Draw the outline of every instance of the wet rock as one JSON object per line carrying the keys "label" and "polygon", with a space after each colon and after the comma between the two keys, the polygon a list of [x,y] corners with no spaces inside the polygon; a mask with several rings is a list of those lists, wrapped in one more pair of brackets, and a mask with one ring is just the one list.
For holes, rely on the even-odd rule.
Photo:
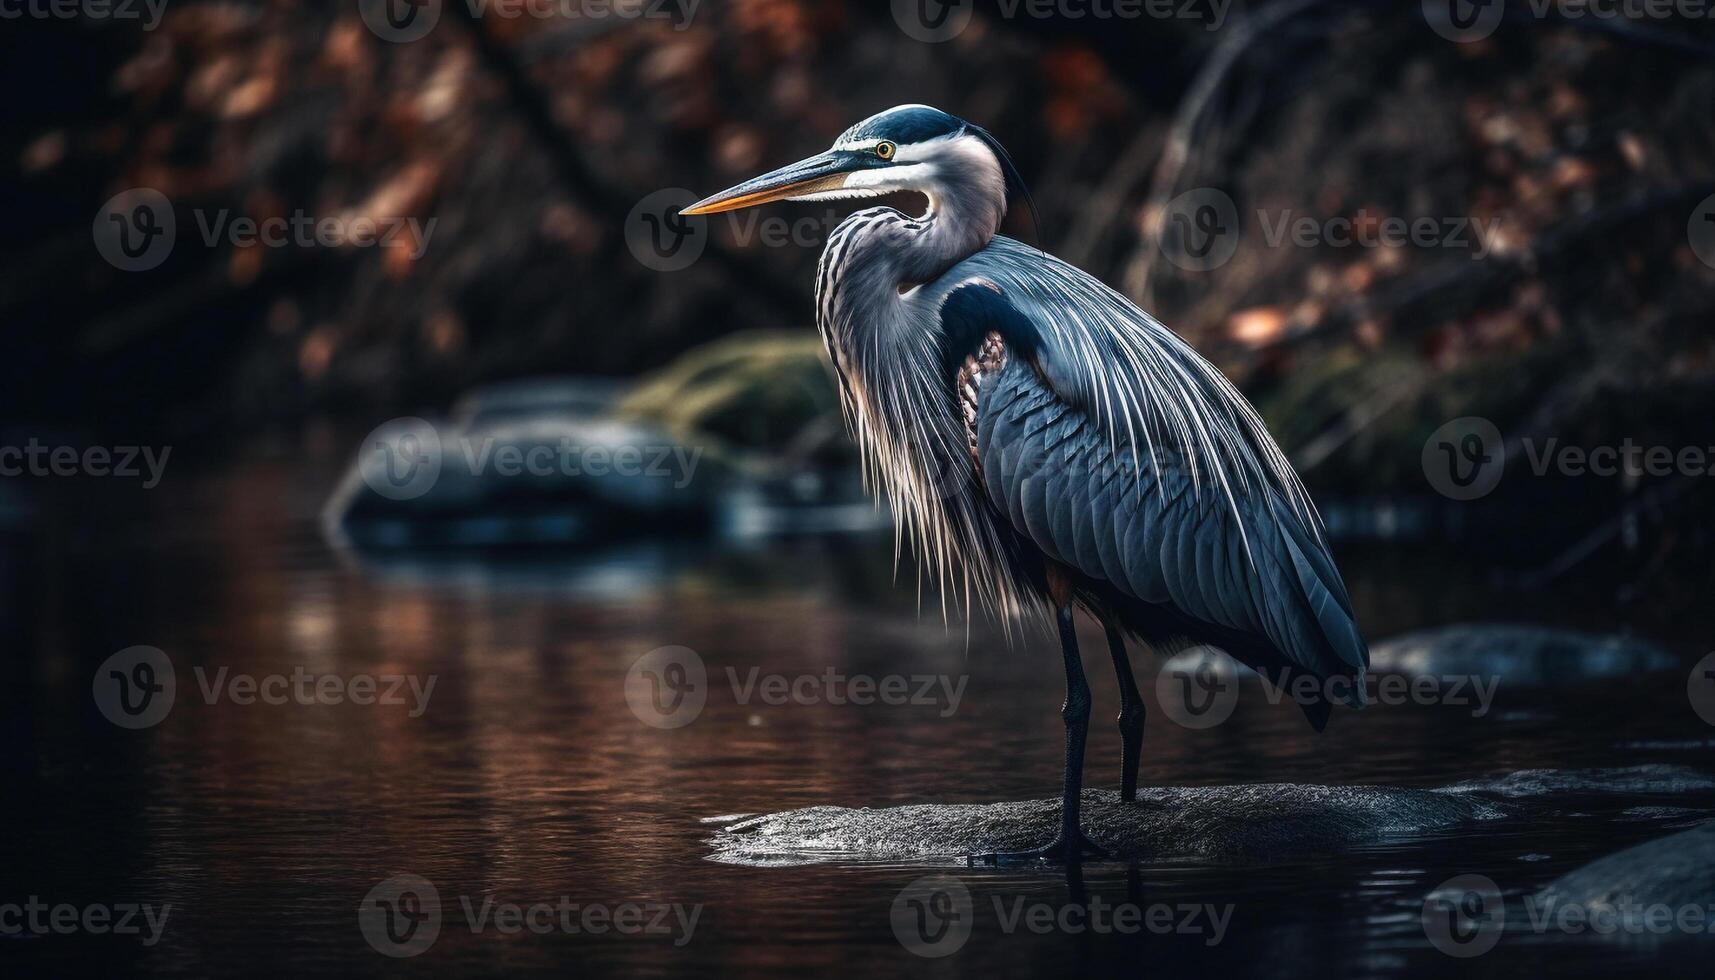
{"label": "wet rock", "polygon": [[1715,905],[1715,820],[1682,832],[1612,854],[1566,874],[1546,887],[1539,896],[1539,901],[1581,905],[1585,907],[1628,905],[1663,905],[1675,909],[1690,906],[1705,908]]}
{"label": "wet rock", "polygon": [[1508,686],[1542,686],[1588,679],[1620,677],[1678,668],[1679,659],[1648,643],[1628,637],[1593,635],[1539,626],[1477,623],[1456,625],[1414,632],[1378,643],[1371,650],[1371,665],[1374,672],[1412,676],[1500,676]]}
{"label": "wet rock", "polygon": [[864,491],[819,340],[813,333],[753,331],[701,345],[632,385],[587,376],[544,378],[483,387],[464,397],[445,421],[389,423],[369,435],[324,511],[323,528],[336,546],[370,554],[525,545],[597,544],[717,533],[740,538],[775,533],[876,530],[888,522]]}
{"label": "wet rock", "polygon": [[1715,748],[1715,738],[1696,738],[1692,739],[1655,739],[1637,740],[1620,743],[1619,748],[1625,751],[1677,752],[1701,751]]}
{"label": "wet rock", "polygon": [[1558,795],[1663,795],[1715,791],[1715,779],[1687,767],[1661,764],[1628,767],[1575,770],[1530,769],[1517,771],[1503,776],[1463,782],[1446,788],[1444,792],[1470,793],[1474,792],[1489,793],[1509,798],[1547,797]]}
{"label": "wet rock", "polygon": [[[1112,791],[1087,791],[1083,798],[1084,826],[1089,836],[1119,858],[1261,859],[1291,854],[1324,853],[1398,834],[1411,834],[1504,816],[1503,805],[1457,794],[1390,787],[1264,784],[1208,787],[1164,787],[1140,789],[1137,803],[1122,803]],[[984,852],[1027,849],[1049,843],[1058,828],[1059,799],[991,804],[919,805],[878,809],[823,806],[729,821],[711,840],[717,861],[757,865],[798,864],[849,859],[958,859]]]}
{"label": "wet rock", "polygon": [[834,383],[827,367],[824,344],[813,331],[795,330],[779,331],[755,330],[731,335],[694,348],[640,381],[615,404],[622,416],[654,424],[676,435],[709,447],[709,452],[743,469],[805,468],[853,459],[855,447],[846,434]]}
{"label": "wet rock", "polygon": [[490,386],[464,397],[446,421],[396,420],[376,429],[365,440],[324,511],[324,526],[336,544],[350,544],[372,551],[429,547],[486,547],[598,542],[675,533],[702,533],[714,519],[720,467],[702,458],[701,450],[650,424],[615,417],[611,411],[617,388],[603,379],[557,378]]}

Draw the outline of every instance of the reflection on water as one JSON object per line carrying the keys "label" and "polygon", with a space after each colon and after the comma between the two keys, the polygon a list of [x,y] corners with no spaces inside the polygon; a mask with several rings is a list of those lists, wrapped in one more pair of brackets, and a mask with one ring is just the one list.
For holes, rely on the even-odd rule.
{"label": "reflection on water", "polygon": [[[355,913],[367,891],[393,874],[420,874],[439,890],[447,924],[418,963],[441,974],[775,973],[1150,969],[1365,974],[1400,967],[1439,972],[1451,963],[1426,941],[1419,919],[1425,894],[1451,874],[1480,870],[1516,897],[1578,864],[1708,812],[1709,798],[1590,798],[1496,829],[1391,841],[1346,854],[1239,867],[1194,863],[1086,868],[1082,887],[1111,901],[1232,904],[1231,925],[1216,947],[1193,935],[1006,934],[993,911],[1014,901],[1065,903],[1069,884],[1055,869],[961,871],[975,899],[974,937],[956,956],[937,962],[907,953],[889,925],[893,900],[923,867],[865,864],[753,869],[708,861],[709,817],[801,806],[1035,798],[1058,792],[1059,661],[1046,637],[1009,648],[987,624],[944,626],[933,595],[920,616],[909,570],[893,585],[889,537],[767,540],[740,548],[641,546],[523,558],[339,556],[321,541],[315,511],[335,474],[310,462],[275,460],[193,478],[136,504],[98,487],[49,503],[34,533],[7,538],[5,615],[19,686],[8,695],[15,801],[4,823],[5,900],[173,903],[164,939],[149,949],[126,937],[29,937],[0,942],[0,955],[45,972],[241,973],[264,961],[289,973],[380,974],[396,967],[366,944]],[[1499,693],[1495,712],[1478,720],[1461,708],[1408,706],[1341,715],[1318,737],[1292,708],[1247,695],[1230,723],[1196,733],[1151,714],[1141,779],[1158,785],[1282,781],[1433,786],[1519,769],[1701,762],[1706,729],[1686,707],[1683,670],[1626,681]],[[1645,632],[1680,655],[1698,653],[1706,622],[1615,612],[1599,593],[1500,594],[1455,556],[1356,552],[1342,556],[1363,623],[1374,637],[1448,620],[1502,618]],[[503,903],[676,903],[702,906],[693,938],[471,931],[460,898],[479,908],[486,896]],[[207,703],[202,685],[224,667],[230,675],[315,674],[435,679],[420,718],[401,705]],[[108,726],[90,702],[90,672],[112,652],[137,643],[166,650],[179,672],[178,701],[159,727],[131,733]],[[968,677],[959,704],[739,703],[749,675],[823,676],[842,674]],[[707,704],[691,724],[669,729],[642,724],[625,697],[628,669],[644,653],[670,644],[693,648],[708,672]],[[1492,969],[1635,963],[1651,953],[1625,944],[1508,939],[1480,963]],[[1100,787],[1117,783],[1118,740],[1108,724],[1094,726],[1087,779]],[[1085,634],[1100,718],[1117,704],[1098,631]]]}

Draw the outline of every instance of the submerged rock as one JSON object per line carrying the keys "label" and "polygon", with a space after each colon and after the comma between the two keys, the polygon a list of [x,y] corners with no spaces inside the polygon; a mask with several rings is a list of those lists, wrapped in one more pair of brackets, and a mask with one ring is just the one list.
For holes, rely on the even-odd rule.
{"label": "submerged rock", "polygon": [[[1582,799],[1597,795],[1656,796],[1715,793],[1715,778],[1682,766],[1644,765],[1630,767],[1574,770],[1526,770],[1429,790],[1379,786],[1330,786],[1287,784],[1140,788],[1137,803],[1122,803],[1113,791],[1085,791],[1082,817],[1087,834],[1116,858],[1250,860],[1336,851],[1350,846],[1533,812],[1546,812],[1555,798]],[[1060,800],[1052,799],[986,804],[926,804],[873,809],[824,806],[753,816],[725,816],[707,821],[721,828],[710,841],[716,861],[755,865],[789,865],[843,860],[954,859],[997,851],[1020,851],[1048,844],[1058,829]],[[1699,811],[1683,807],[1682,819]]]}
{"label": "submerged rock", "polygon": [[1649,764],[1627,767],[1574,770],[1538,769],[1519,770],[1503,776],[1464,782],[1446,788],[1443,792],[1483,792],[1510,798],[1543,797],[1564,794],[1641,796],[1715,791],[1715,779],[1687,767],[1662,764]]}
{"label": "submerged rock", "polygon": [[[1292,854],[1323,853],[1392,835],[1416,833],[1501,817],[1506,811],[1493,802],[1443,792],[1375,786],[1332,787],[1287,783],[1205,787],[1164,787],[1140,789],[1137,803],[1122,803],[1112,791],[1088,791],[1083,796],[1084,826],[1090,837],[1118,858],[1258,859]],[[718,862],[762,865],[799,864],[848,859],[964,859],[967,855],[1034,848],[1050,842],[1058,828],[1060,801],[1056,799],[989,804],[917,805],[878,809],[823,806],[752,817],[727,823],[711,841]]]}
{"label": "submerged rock", "polygon": [[1371,651],[1371,667],[1375,672],[1416,676],[1500,676],[1510,686],[1540,686],[1597,678],[1624,677],[1679,667],[1679,658],[1647,642],[1622,636],[1597,636],[1566,630],[1527,625],[1473,623],[1418,631],[1375,644]]}
{"label": "submerged rock", "polygon": [[1594,907],[1603,906],[1629,907],[1659,905],[1674,909],[1694,906],[1706,909],[1715,903],[1715,820],[1682,832],[1624,850],[1592,862],[1555,880],[1540,893],[1538,901]]}
{"label": "submerged rock", "polygon": [[395,419],[368,434],[324,511],[324,528],[333,544],[371,554],[544,545],[585,547],[624,541],[706,537],[710,532],[740,537],[774,533],[875,530],[887,522],[861,485],[819,338],[800,332],[739,334],[699,347],[633,385],[588,376],[542,378],[485,386],[463,397],[447,419]]}
{"label": "submerged rock", "polygon": [[703,458],[700,448],[649,424],[615,417],[610,409],[618,387],[604,379],[554,378],[499,384],[466,395],[447,420],[396,419],[369,433],[324,511],[324,526],[336,544],[350,544],[373,551],[430,547],[481,547],[602,542],[625,538],[703,532],[713,519],[719,468]]}

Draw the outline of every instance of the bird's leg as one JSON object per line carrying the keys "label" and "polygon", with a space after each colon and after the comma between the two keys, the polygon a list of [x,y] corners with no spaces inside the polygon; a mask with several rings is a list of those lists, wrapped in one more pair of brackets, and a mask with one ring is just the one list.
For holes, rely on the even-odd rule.
{"label": "bird's leg", "polygon": [[983,855],[992,860],[1061,859],[1070,864],[1086,856],[1107,857],[1106,852],[1085,837],[1079,819],[1083,762],[1091,708],[1091,695],[1082,667],[1075,631],[1072,603],[1066,600],[1060,607],[1057,616],[1062,647],[1066,680],[1066,696],[1062,709],[1066,733],[1061,832],[1053,842],[1035,850]]}
{"label": "bird's leg", "polygon": [[1059,838],[1045,849],[1051,857],[1058,849],[1069,864],[1085,854],[1106,855],[1084,837],[1079,816],[1083,766],[1092,699],[1083,670],[1075,631],[1073,607],[1069,601],[1060,607],[1057,618],[1062,646],[1066,681],[1066,696],[1061,710],[1066,730],[1066,741],[1061,832]]}
{"label": "bird's leg", "polygon": [[1113,625],[1104,621],[1106,637],[1118,680],[1121,708],[1118,720],[1122,741],[1122,802],[1135,802],[1141,740],[1146,711],[1131,668],[1123,637]]}

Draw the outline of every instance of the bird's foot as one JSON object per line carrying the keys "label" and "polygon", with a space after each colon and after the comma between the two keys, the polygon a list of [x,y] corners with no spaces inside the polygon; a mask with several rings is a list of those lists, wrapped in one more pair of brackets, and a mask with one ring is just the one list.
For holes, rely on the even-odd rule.
{"label": "bird's foot", "polygon": [[1092,841],[1079,830],[1075,830],[1069,836],[1065,831],[1052,842],[1042,847],[1024,851],[987,853],[972,855],[968,858],[968,864],[997,864],[1028,862],[1047,862],[1058,861],[1069,864],[1077,863],[1086,858],[1105,860],[1111,857],[1108,851]]}

